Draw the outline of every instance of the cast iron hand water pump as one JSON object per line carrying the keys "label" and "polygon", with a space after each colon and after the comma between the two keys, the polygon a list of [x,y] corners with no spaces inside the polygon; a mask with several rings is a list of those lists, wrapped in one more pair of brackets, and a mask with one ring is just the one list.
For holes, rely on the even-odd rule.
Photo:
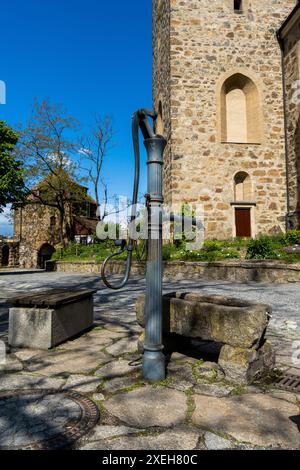
{"label": "cast iron hand water pump", "polygon": [[[147,199],[148,219],[148,253],[146,283],[145,322],[145,338],[143,360],[143,375],[146,380],[153,382],[160,381],[165,378],[165,357],[163,353],[162,335],[162,229],[163,215],[162,211],[163,197],[162,193],[163,179],[163,154],[167,143],[164,137],[156,134],[155,129],[156,113],[143,109],[134,113],[132,124],[132,131],[135,160],[135,172],[133,198],[132,203],[131,222],[136,221],[136,208],[138,192],[140,169],[139,128],[142,132],[147,153],[148,179]],[[116,245],[121,247],[118,252],[108,257],[103,263],[101,271],[102,279],[107,287],[115,290],[120,289],[126,285],[130,275],[134,240],[129,238],[128,243],[124,241],[117,241]],[[123,280],[118,285],[113,285],[108,281],[105,273],[107,264],[112,258],[119,255],[127,250],[126,268]],[[170,216],[169,220],[181,220],[181,217]],[[153,119],[153,126],[149,123],[149,118]],[[196,220],[192,218],[192,224],[196,226]]]}

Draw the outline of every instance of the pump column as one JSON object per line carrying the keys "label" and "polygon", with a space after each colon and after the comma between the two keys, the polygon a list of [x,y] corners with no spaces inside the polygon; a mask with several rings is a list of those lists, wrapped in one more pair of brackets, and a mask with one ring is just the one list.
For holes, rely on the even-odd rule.
{"label": "pump column", "polygon": [[162,193],[163,185],[163,153],[167,143],[163,137],[156,136],[143,141],[147,151],[148,179],[148,252],[146,283],[145,322],[145,339],[143,361],[143,375],[145,379],[151,382],[162,381],[165,377],[165,358],[163,353],[162,334],[162,279],[163,275],[162,268],[162,211],[163,197]]}

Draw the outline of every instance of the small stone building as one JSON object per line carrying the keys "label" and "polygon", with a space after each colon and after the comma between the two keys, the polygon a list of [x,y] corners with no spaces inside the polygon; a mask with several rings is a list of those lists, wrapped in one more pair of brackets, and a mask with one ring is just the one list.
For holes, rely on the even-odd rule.
{"label": "small stone building", "polygon": [[[14,242],[18,247],[18,263],[21,268],[44,268],[46,261],[50,259],[56,248],[60,243],[59,218],[59,213],[57,209],[36,203],[32,200],[32,196],[29,196],[31,199],[30,203],[15,208],[14,217]],[[64,231],[64,238],[69,240],[86,241],[88,237],[92,240],[95,233],[98,220],[96,216],[97,204],[87,193],[87,188],[80,187],[84,195],[81,204],[69,204],[66,213]]]}
{"label": "small stone building", "polygon": [[295,8],[283,24],[278,32],[278,36],[282,50],[283,64],[283,73],[285,97],[286,121],[286,136],[288,179],[287,177],[288,197],[288,212],[289,228],[294,229],[300,229],[300,5],[299,2]]}
{"label": "small stone building", "polygon": [[206,238],[224,239],[237,236],[256,236],[263,233],[276,234],[286,230],[288,221],[288,196],[286,164],[285,117],[283,90],[282,57],[276,34],[279,28],[296,4],[296,0],[153,0],[153,85],[154,107],[159,113],[157,132],[165,135],[169,142],[165,155],[164,183],[166,203],[173,206],[185,203],[200,204],[204,206]]}

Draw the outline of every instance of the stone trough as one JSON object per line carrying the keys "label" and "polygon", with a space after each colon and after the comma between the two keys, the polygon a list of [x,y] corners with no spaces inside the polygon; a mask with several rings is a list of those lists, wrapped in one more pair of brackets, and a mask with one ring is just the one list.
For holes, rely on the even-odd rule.
{"label": "stone trough", "polygon": [[[163,299],[163,322],[164,342],[167,342],[168,337],[175,334],[187,338],[195,338],[207,341],[222,343],[218,364],[223,370],[227,380],[240,384],[248,384],[269,374],[275,364],[275,355],[269,342],[264,339],[272,310],[270,306],[222,296],[217,296],[194,293],[179,293],[164,294]],[[137,322],[144,328],[145,324],[145,296],[138,298],[136,305]]]}

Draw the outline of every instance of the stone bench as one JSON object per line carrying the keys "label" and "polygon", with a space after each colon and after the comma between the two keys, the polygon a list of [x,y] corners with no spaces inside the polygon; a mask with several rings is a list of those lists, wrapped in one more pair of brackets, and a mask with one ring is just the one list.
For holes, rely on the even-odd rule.
{"label": "stone bench", "polygon": [[[178,293],[168,294],[163,296],[163,329],[165,340],[172,334],[180,335],[185,337],[217,342],[222,344],[218,363],[222,368],[228,380],[242,384],[247,384],[269,373],[275,364],[275,356],[270,345],[264,338],[272,310],[270,306],[222,296],[193,293]],[[145,324],[145,296],[138,298],[136,305],[137,322],[144,328]]]}
{"label": "stone bench", "polygon": [[12,306],[9,310],[9,336],[8,340],[10,345],[18,348],[49,349],[89,329],[93,324],[94,317],[93,312],[93,295],[97,290],[86,289],[74,291],[66,290],[50,290],[22,296],[10,299],[9,302]]}

